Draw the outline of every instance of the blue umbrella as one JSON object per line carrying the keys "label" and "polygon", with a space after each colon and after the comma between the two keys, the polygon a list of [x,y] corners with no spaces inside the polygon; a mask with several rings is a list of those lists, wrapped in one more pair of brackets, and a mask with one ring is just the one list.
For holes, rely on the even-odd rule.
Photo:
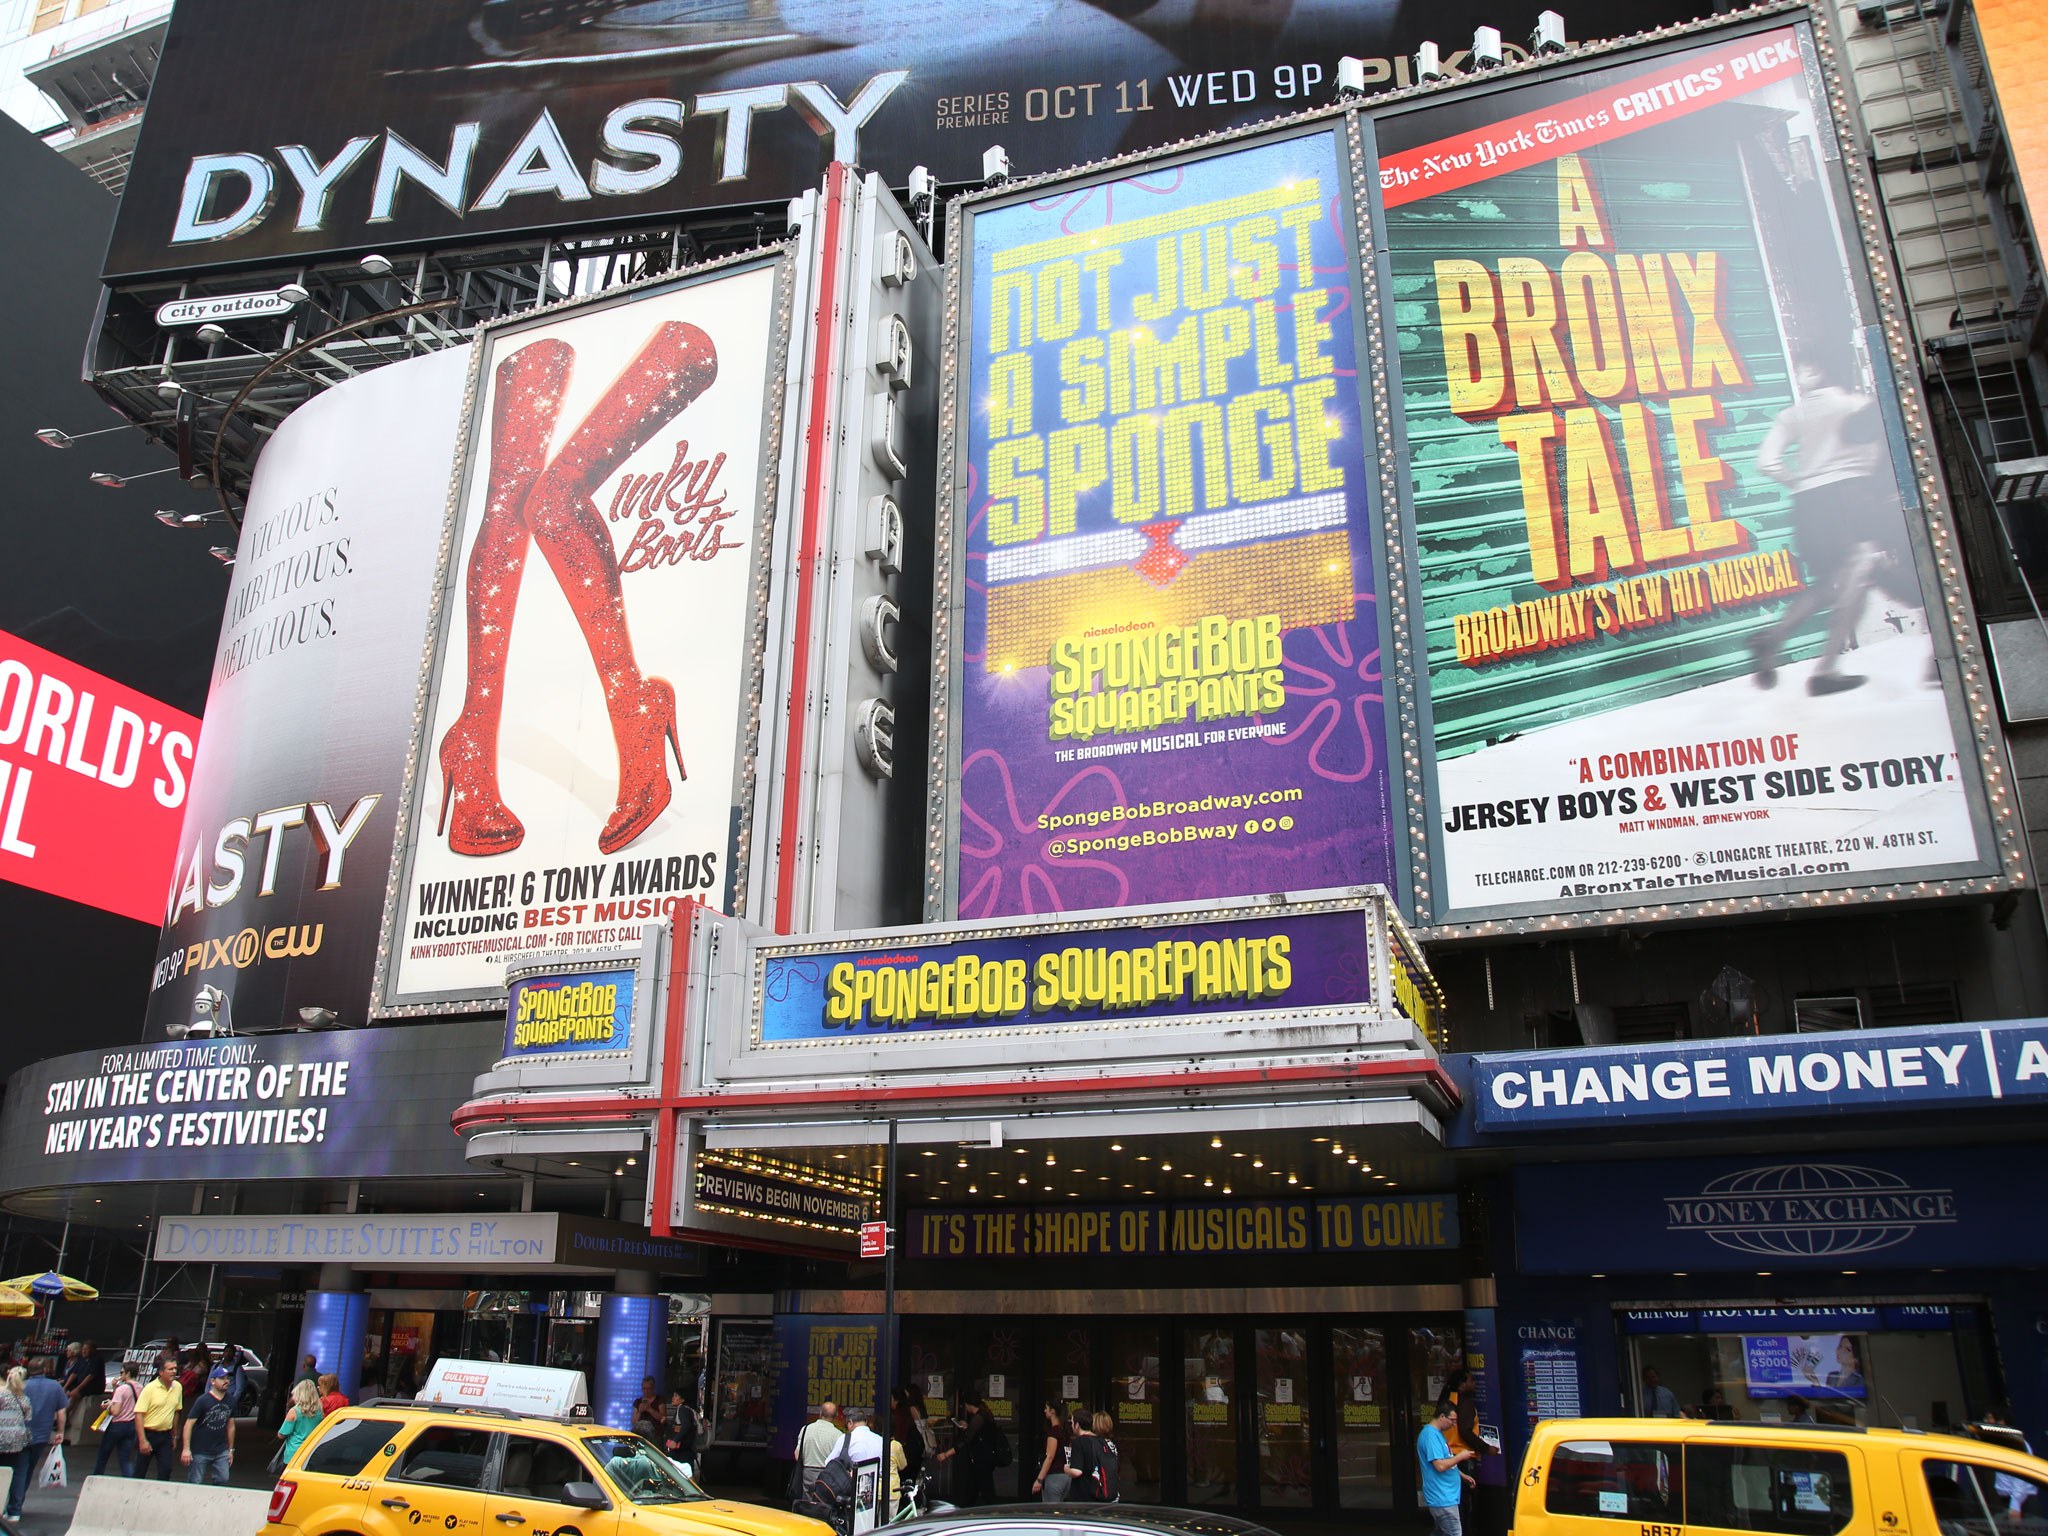
{"label": "blue umbrella", "polygon": [[99,1294],[95,1288],[77,1279],[60,1274],[53,1270],[37,1276],[23,1276],[0,1282],[0,1284],[19,1290],[25,1290],[38,1299],[51,1300],[60,1298],[72,1300],[94,1300]]}

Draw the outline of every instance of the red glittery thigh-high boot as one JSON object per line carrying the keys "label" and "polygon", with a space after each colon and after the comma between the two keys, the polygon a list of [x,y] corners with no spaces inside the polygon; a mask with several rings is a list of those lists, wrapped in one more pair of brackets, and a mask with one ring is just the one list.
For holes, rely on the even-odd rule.
{"label": "red glittery thigh-high boot", "polygon": [[507,652],[529,539],[522,507],[542,467],[574,359],[574,348],[558,340],[543,340],[522,348],[503,359],[496,371],[490,463],[482,518],[470,553],[466,581],[467,682],[462,711],[439,745],[443,792],[439,823],[453,853],[485,857],[519,847],[525,829],[501,799],[498,782],[498,743]]}
{"label": "red glittery thigh-high boot", "polygon": [[666,321],[624,370],[542,474],[527,503],[527,524],[550,564],[579,623],[600,678],[619,756],[618,801],[597,842],[607,855],[628,845],[651,825],[673,797],[663,753],[664,742],[676,753],[678,777],[684,774],[676,737],[674,690],[665,679],[643,675],[633,653],[613,542],[592,497],[596,489],[663,426],[711,385],[718,367],[711,338],[694,325]]}

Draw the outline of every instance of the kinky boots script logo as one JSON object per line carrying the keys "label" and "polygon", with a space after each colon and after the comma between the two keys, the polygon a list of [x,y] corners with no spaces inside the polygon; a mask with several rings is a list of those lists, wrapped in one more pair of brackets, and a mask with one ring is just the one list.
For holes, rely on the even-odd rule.
{"label": "kinky boots script logo", "polygon": [[723,452],[693,459],[689,440],[678,441],[669,467],[649,474],[624,474],[618,482],[609,512],[612,523],[635,519],[633,534],[618,563],[621,574],[676,565],[685,560],[708,562],[725,552],[743,547],[740,540],[728,538],[725,526],[738,509],[726,506],[726,491],[716,484],[728,456]]}
{"label": "kinky boots script logo", "polygon": [[1933,1227],[1955,1227],[1959,1217],[1953,1189],[1916,1186],[1887,1170],[1854,1165],[1790,1163],[1747,1169],[1708,1180],[1695,1195],[1665,1195],[1666,1231],[1696,1233],[1722,1247],[1749,1254],[1802,1258],[1862,1254],[1896,1246]]}

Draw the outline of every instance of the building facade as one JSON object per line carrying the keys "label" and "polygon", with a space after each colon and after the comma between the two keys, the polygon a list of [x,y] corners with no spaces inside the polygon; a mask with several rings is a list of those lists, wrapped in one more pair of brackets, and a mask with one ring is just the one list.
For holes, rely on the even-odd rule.
{"label": "building facade", "polygon": [[[1041,1411],[1101,1407],[1116,1418],[1127,1496],[1289,1518],[1410,1516],[1420,1413],[1465,1365],[1504,1454],[1481,1461],[1491,1504],[1536,1417],[1679,1404],[1932,1429],[2009,1401],[2030,1436],[2048,1435],[2032,1200],[2019,1173],[2037,1149],[2048,939],[2035,886],[2039,624],[2026,549],[2038,506],[2038,277],[2024,191],[2037,125],[2011,105],[2027,58],[1997,8],[1757,6],[1723,18],[1590,16],[1584,44],[1418,58],[1413,17],[1135,24],[1080,6],[1029,80],[970,51],[936,85],[881,38],[823,54],[771,5],[666,25],[629,11],[589,28],[488,6],[440,32],[393,20],[355,40],[363,76],[204,111],[208,59],[275,57],[291,40],[227,3],[178,15],[115,234],[89,364],[99,390],[217,490],[240,541],[141,1040],[16,1073],[0,1116],[0,1190],[14,1212],[147,1238],[145,1269],[71,1329],[237,1336],[278,1363],[310,1351],[355,1390],[403,1390],[444,1354],[581,1364],[610,1415],[653,1373],[700,1397],[714,1426],[712,1478],[772,1490],[814,1406],[915,1387],[940,1420],[979,1399],[1020,1449],[992,1492],[1027,1493]],[[694,47],[688,92],[647,82]]]}

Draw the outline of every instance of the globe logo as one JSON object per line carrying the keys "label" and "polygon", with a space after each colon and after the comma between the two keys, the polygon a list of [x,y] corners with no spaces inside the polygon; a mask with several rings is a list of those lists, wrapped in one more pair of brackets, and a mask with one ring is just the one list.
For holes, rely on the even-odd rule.
{"label": "globe logo", "polygon": [[1735,1252],[1776,1258],[1829,1259],[1865,1254],[1893,1247],[1929,1227],[1957,1223],[1954,1190],[1918,1187],[1888,1170],[1838,1163],[1784,1163],[1746,1169],[1709,1180],[1696,1194],[1665,1196],[1667,1231],[1694,1233]]}

